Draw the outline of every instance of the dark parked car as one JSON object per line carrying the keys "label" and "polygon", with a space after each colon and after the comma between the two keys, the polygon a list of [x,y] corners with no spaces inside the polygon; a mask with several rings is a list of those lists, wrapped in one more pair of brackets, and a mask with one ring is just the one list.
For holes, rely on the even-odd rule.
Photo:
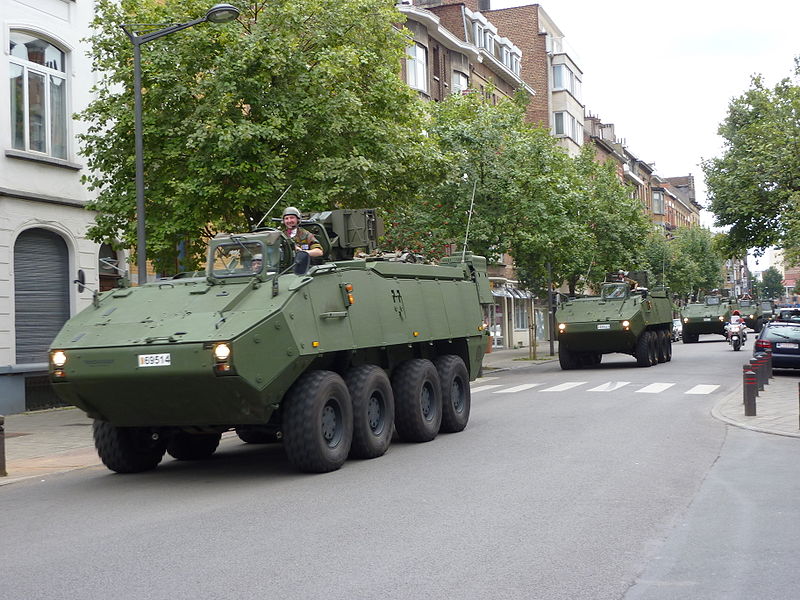
{"label": "dark parked car", "polygon": [[773,368],[800,368],[800,322],[794,321],[773,321],[765,323],[754,344],[754,354],[759,352],[772,351],[772,362]]}

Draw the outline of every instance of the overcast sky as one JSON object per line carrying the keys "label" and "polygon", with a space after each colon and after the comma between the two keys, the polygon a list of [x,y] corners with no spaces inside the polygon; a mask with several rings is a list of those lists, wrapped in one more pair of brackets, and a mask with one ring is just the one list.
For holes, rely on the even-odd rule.
{"label": "overcast sky", "polygon": [[[716,133],[719,123],[725,118],[729,101],[749,89],[751,75],[761,73],[770,87],[793,72],[793,57],[800,54],[800,2],[773,0],[758,2],[734,0],[638,0],[543,0],[539,3],[563,33],[570,53],[583,72],[583,99],[588,113],[598,116],[604,123],[614,123],[616,134],[638,158],[655,165],[657,174],[668,177],[694,174],[700,202],[705,203],[705,188],[700,161],[720,154],[721,142]],[[534,3],[529,1],[492,0],[493,9]],[[703,224],[712,225],[708,215]]]}

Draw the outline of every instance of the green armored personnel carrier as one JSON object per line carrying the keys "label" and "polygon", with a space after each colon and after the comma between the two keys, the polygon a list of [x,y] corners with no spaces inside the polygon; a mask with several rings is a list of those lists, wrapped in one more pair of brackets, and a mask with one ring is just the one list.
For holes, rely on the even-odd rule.
{"label": "green armored personnel carrier", "polygon": [[565,370],[600,364],[603,354],[614,353],[624,353],[634,356],[639,366],[646,367],[671,360],[671,337],[672,313],[668,290],[664,288],[647,289],[646,272],[631,272],[625,281],[611,281],[601,284],[601,295],[572,299],[560,305],[556,314],[558,326],[559,360],[561,368]]}
{"label": "green armored personnel carrier", "polygon": [[[769,320],[772,314],[771,304],[768,302],[766,303],[753,299],[745,298],[741,298],[737,301],[741,315],[744,320],[746,325],[758,333],[761,329],[765,321]],[[765,315],[764,308],[765,303],[769,307]]]}
{"label": "green armored personnel carrier", "polygon": [[136,472],[155,468],[166,452],[177,459],[203,459],[214,454],[223,432],[235,430],[244,442],[255,443],[282,440],[289,461],[302,471],[323,472],[338,469],[348,457],[373,458],[387,451],[394,428],[405,441],[426,442],[442,432],[458,432],[467,425],[470,409],[469,381],[477,376],[487,342],[481,304],[492,303],[484,258],[465,253],[442,261],[439,265],[413,264],[377,257],[353,260],[355,248],[373,249],[382,226],[372,210],[323,212],[301,225],[317,234],[328,259],[301,274],[294,274],[295,247],[280,230],[265,229],[243,234],[218,234],[211,242],[204,276],[176,278],[97,294],[92,305],[68,321],[54,341],[50,352],[50,374],[56,393],[94,418],[94,440],[105,466],[117,472]]}
{"label": "green armored personnel carrier", "polygon": [[682,331],[683,344],[696,343],[700,334],[718,334],[726,337],[725,324],[730,321],[730,316],[733,310],[738,310],[739,306],[736,301],[718,294],[709,294],[700,302],[687,304],[681,311]]}

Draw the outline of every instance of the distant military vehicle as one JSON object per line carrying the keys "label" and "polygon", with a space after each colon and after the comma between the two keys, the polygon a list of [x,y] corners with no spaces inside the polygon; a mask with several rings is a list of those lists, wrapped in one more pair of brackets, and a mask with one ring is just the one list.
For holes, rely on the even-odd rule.
{"label": "distant military vehicle", "polygon": [[671,360],[672,324],[671,302],[667,288],[661,287],[649,290],[647,286],[647,274],[643,272],[632,272],[623,277],[610,276],[611,281],[601,284],[600,296],[594,296],[572,299],[560,305],[556,314],[558,326],[559,360],[561,368],[565,370],[600,364],[603,354],[614,353],[624,353],[634,356],[639,366],[646,367]]}
{"label": "distant military vehicle", "polygon": [[[741,314],[747,326],[756,332],[760,332],[764,322],[768,321],[772,316],[772,305],[770,301],[764,302],[748,298],[740,298],[738,301],[738,306]],[[767,308],[766,312],[763,308]]]}
{"label": "distant military vehicle", "polygon": [[303,274],[294,274],[295,247],[283,232],[269,228],[242,234],[219,234],[210,242],[206,272],[200,277],[184,277],[114,290],[96,296],[92,305],[68,321],[53,343],[50,354],[50,375],[56,393],[94,418],[94,441],[104,465],[117,472],[137,472],[155,468],[166,452],[177,459],[202,459],[213,455],[224,431],[235,430],[243,441],[253,443],[282,440],[289,461],[302,471],[323,472],[338,469],[348,457],[373,458],[386,452],[395,428],[401,439],[416,442],[430,441],[440,432],[459,432],[466,427],[470,412],[470,381],[478,375],[487,341],[481,306],[492,302],[484,258],[466,253],[445,259],[439,265],[410,264],[375,256],[353,260],[355,248],[373,249],[382,227],[373,210],[339,210],[319,214],[301,224],[318,236],[328,259]]}
{"label": "distant military vehicle", "polygon": [[718,334],[726,337],[725,324],[729,322],[732,310],[739,310],[739,304],[734,300],[718,294],[709,294],[700,302],[687,304],[681,311],[681,318],[683,325],[683,344],[697,343],[700,334]]}

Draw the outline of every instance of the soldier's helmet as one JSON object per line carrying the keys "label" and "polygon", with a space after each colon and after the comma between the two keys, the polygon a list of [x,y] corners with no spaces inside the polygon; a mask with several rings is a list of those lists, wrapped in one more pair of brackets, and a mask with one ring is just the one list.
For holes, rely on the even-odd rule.
{"label": "soldier's helmet", "polygon": [[299,210],[295,207],[290,206],[286,208],[285,208],[282,214],[282,218],[288,215],[293,215],[297,217],[299,219],[301,218],[301,214]]}

